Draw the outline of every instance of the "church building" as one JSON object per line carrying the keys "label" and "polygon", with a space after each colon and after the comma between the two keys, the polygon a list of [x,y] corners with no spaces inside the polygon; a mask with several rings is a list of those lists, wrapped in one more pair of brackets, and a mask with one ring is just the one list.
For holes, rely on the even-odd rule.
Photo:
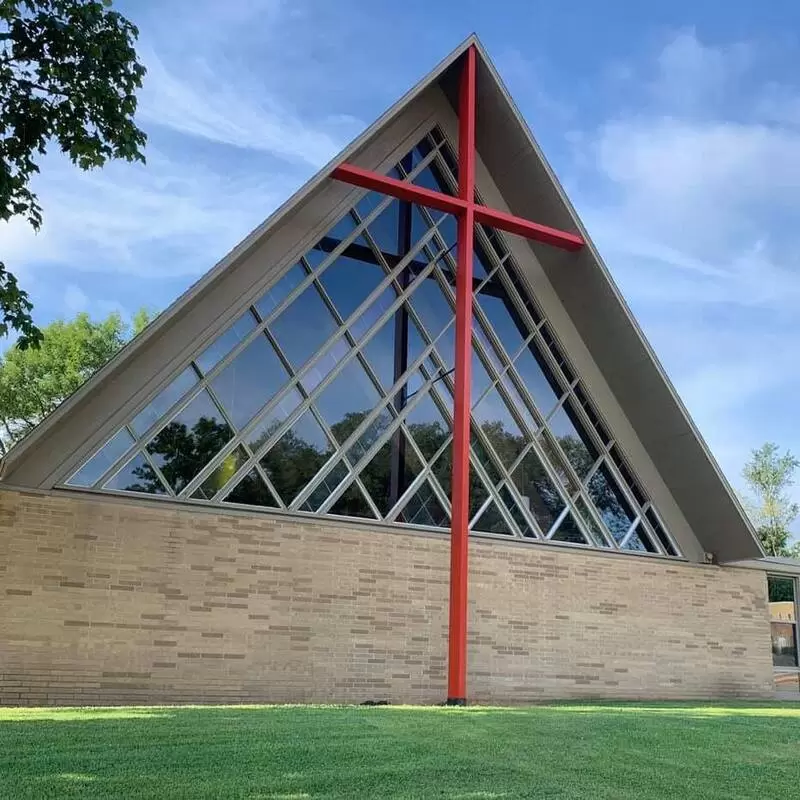
{"label": "church building", "polygon": [[777,687],[798,694],[797,568],[765,559],[756,535],[477,38],[469,38],[77,391],[3,460],[0,481],[0,703],[16,705],[217,702],[523,703],[555,698],[650,698],[773,697]]}

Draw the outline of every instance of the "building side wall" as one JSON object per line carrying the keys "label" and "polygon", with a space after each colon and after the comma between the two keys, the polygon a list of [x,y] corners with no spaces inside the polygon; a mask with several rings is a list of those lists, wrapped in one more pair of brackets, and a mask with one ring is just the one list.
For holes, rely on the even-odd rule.
{"label": "building side wall", "polygon": [[[171,702],[281,702],[344,701],[439,702],[445,697],[448,578],[448,539],[435,535],[232,512],[215,513],[147,502],[0,490],[0,702],[6,704],[94,704]],[[477,539],[471,543],[469,694],[473,701],[503,703],[574,697],[645,698],[665,697],[772,696],[773,686],[764,575],[759,572]]]}

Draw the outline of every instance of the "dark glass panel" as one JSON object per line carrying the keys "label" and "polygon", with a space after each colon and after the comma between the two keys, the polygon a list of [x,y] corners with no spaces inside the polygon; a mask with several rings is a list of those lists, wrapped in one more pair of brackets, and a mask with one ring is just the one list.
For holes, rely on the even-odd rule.
{"label": "dark glass panel", "polygon": [[[795,581],[791,578],[770,577],[768,579],[768,598],[770,605],[770,613],[772,621],[784,621],[795,622]],[[782,605],[772,605],[773,603]]]}
{"label": "dark glass panel", "polygon": [[144,455],[139,453],[130,460],[110,479],[106,482],[104,489],[119,490],[159,495],[166,495],[167,491],[157,474],[150,465]]}
{"label": "dark glass panel", "polygon": [[211,387],[236,428],[241,430],[252,418],[283,386],[289,378],[288,373],[269,342],[264,335],[260,335],[211,381]]}
{"label": "dark glass panel", "polygon": [[562,393],[561,389],[547,366],[539,354],[534,340],[527,348],[526,347],[514,361],[514,365],[520,377],[525,388],[531,396],[537,408],[544,417],[553,409]]}
{"label": "dark glass panel", "polygon": [[622,549],[639,552],[657,552],[656,548],[649,539],[639,523],[634,532],[629,536]]}
{"label": "dark glass panel", "polygon": [[653,529],[663,548],[666,553],[674,556],[678,554],[674,546],[670,540],[663,526],[651,506],[646,513],[647,519]]}
{"label": "dark glass panel", "polygon": [[303,266],[299,264],[295,264],[292,268],[277,281],[255,304],[257,310],[262,319],[266,319],[269,315],[290,293],[294,289],[303,281],[307,274]]}
{"label": "dark glass panel", "polygon": [[406,418],[406,427],[426,460],[430,460],[439,449],[449,435],[449,425],[436,404],[428,393],[420,399],[415,397],[416,405],[408,414]]}
{"label": "dark glass panel", "polygon": [[207,392],[202,391],[161,430],[150,442],[147,447],[149,453],[174,491],[179,493],[232,437],[233,433]]}
{"label": "dark glass panel", "polygon": [[511,476],[517,490],[539,527],[543,534],[547,534],[563,509],[565,504],[553,483],[549,478],[537,455],[533,451],[529,451]]}
{"label": "dark glass panel", "polygon": [[312,283],[271,324],[270,328],[285,355],[295,368],[299,368],[331,338],[338,328],[335,321],[319,294],[316,288]]}
{"label": "dark glass panel", "polygon": [[[481,478],[475,469],[474,465],[470,462],[469,485],[469,519],[472,520],[485,503],[489,496],[489,493]],[[452,503],[452,494],[448,496]],[[473,446],[473,453],[475,449]]]}
{"label": "dark glass panel", "polygon": [[[361,341],[371,328],[389,309],[397,298],[397,294],[393,286],[388,286],[379,296],[348,328],[356,341]],[[394,320],[397,309],[370,339],[366,346],[367,349],[373,349],[380,346],[381,352],[386,354],[386,359],[389,364],[393,364]]]}
{"label": "dark glass panel", "polygon": [[524,307],[528,312],[534,325],[538,325],[542,320],[542,316],[538,307],[532,297],[529,289],[527,285],[520,277],[516,264],[512,260],[507,260],[504,264],[503,270],[508,279],[516,291]]}
{"label": "dark glass panel", "polygon": [[381,397],[359,361],[355,358],[346,364],[334,379],[321,393],[314,402],[315,407],[332,431],[338,442],[343,443],[363,421],[368,414],[380,403]]}
{"label": "dark glass panel", "polygon": [[571,496],[579,491],[579,485],[572,476],[562,450],[557,446],[553,437],[548,431],[544,430],[539,436],[538,441],[541,447],[547,462],[556,474],[561,485],[566,489],[567,493]]}
{"label": "dark glass panel", "polygon": [[524,536],[529,538],[537,536],[534,531],[527,518],[519,507],[508,487],[504,485],[499,491],[501,499],[506,508],[510,513],[514,521]]}
{"label": "dark glass panel", "polygon": [[348,475],[348,470],[344,462],[341,461],[331,468],[325,476],[310,494],[308,498],[300,507],[301,510],[308,511],[318,511],[321,506]]}
{"label": "dark glass panel", "polygon": [[352,215],[348,212],[330,229],[326,236],[335,240],[339,243],[348,237],[356,229],[356,223]]}
{"label": "dark glass panel", "polygon": [[502,285],[499,281],[495,280],[490,284],[496,292],[503,292],[501,297],[487,294],[483,290],[476,295],[475,300],[485,315],[495,334],[510,358],[520,349],[529,332],[522,318],[517,312],[512,302],[503,289]]}
{"label": "dark glass panel", "polygon": [[636,517],[617,486],[606,465],[602,464],[589,481],[588,488],[589,496],[609,531],[617,542],[621,542]]}
{"label": "dark glass panel", "polygon": [[[430,339],[435,339],[442,330],[454,317],[454,311],[445,297],[438,283],[432,276],[422,280],[418,280],[411,296],[410,303],[425,329]],[[443,360],[448,361],[447,356],[442,352]],[[448,354],[451,360],[452,355]]]}
{"label": "dark glass panel", "polygon": [[497,390],[493,388],[472,412],[474,423],[478,425],[490,442],[501,461],[506,467],[510,467],[520,454],[526,443],[524,436],[505,402]]}
{"label": "dark glass panel", "polygon": [[[375,455],[361,471],[359,476],[383,517],[387,515],[399,498],[417,476],[422,468],[420,462],[402,430],[398,430],[393,434],[392,439],[381,447]],[[391,497],[391,478],[393,453],[398,448],[404,457],[396,462],[400,469],[397,497]]]}
{"label": "dark glass panel", "polygon": [[204,374],[208,374],[215,365],[220,361],[241,341],[246,338],[255,326],[256,321],[249,308],[239,319],[216,339],[195,361]]}
{"label": "dark glass panel", "polygon": [[371,249],[364,246],[359,259],[342,255],[321,274],[320,281],[342,319],[346,320],[377,287],[386,276],[382,268],[376,262],[375,255]]}
{"label": "dark glass panel", "polygon": [[527,425],[529,430],[534,433],[539,430],[539,423],[529,407],[528,402],[523,399],[516,382],[510,375],[505,375],[500,381],[509,397],[512,404],[515,409]]}
{"label": "dark glass panel", "polygon": [[477,352],[473,348],[471,363],[471,396],[473,401],[477,401],[492,383],[492,381]]}
{"label": "dark glass panel", "polygon": [[607,548],[611,546],[603,534],[600,527],[593,517],[590,513],[588,507],[582,498],[578,498],[575,504],[578,512],[590,533],[593,543],[597,546]]}
{"label": "dark glass panel", "polygon": [[500,481],[502,477],[499,469],[495,460],[489,453],[480,440],[473,432],[471,439],[471,452],[485,470],[492,485],[497,485]]}
{"label": "dark glass panel", "polygon": [[798,667],[797,651],[796,632],[797,625],[788,623],[772,622],[771,627],[772,653],[773,665],[776,667]]}
{"label": "dark glass panel", "polygon": [[287,418],[302,401],[302,397],[297,389],[291,389],[276,405],[255,424],[249,433],[245,436],[245,440],[254,453],[261,447],[280,426],[283,421]]}
{"label": "dark glass panel", "polygon": [[571,512],[568,512],[562,520],[551,538],[553,541],[557,541],[581,544],[586,544],[586,540],[572,516]]}
{"label": "dark glass panel", "polygon": [[134,443],[134,439],[125,428],[122,428],[96,453],[84,463],[82,467],[67,481],[67,485],[87,487],[92,487]]}
{"label": "dark glass panel", "polygon": [[303,386],[308,393],[312,392],[330,372],[338,364],[346,358],[352,348],[344,338],[339,338],[323,353],[315,358],[312,364],[306,369],[301,381]]}
{"label": "dark glass panel", "polygon": [[244,449],[240,445],[225,456],[218,465],[208,476],[192,495],[193,498],[211,500],[227,483],[247,460],[248,456]]}
{"label": "dark glass panel", "polygon": [[[398,246],[400,242],[399,235],[400,201],[393,198],[386,208],[382,210],[376,219],[369,223],[367,230],[379,250],[390,257],[399,255]],[[357,206],[363,219],[375,206],[368,207],[365,203],[362,213],[362,205],[367,199],[369,195]],[[396,259],[388,258],[390,268],[396,265]]]}
{"label": "dark glass panel", "polygon": [[449,526],[449,517],[426,480],[412,496],[397,519],[398,522],[414,525],[445,528]]}
{"label": "dark glass panel", "polygon": [[[380,437],[394,419],[392,412],[386,407],[370,422],[347,451],[348,460],[355,466]],[[340,431],[339,435],[345,432]]]}
{"label": "dark glass panel", "polygon": [[452,441],[450,441],[444,449],[441,454],[432,464],[432,472],[438,483],[448,498],[452,498]]}
{"label": "dark glass panel", "polygon": [[307,410],[294,424],[270,449],[260,462],[270,480],[284,502],[287,506],[309,482],[329,459],[333,453],[333,447],[319,424],[311,412]]}
{"label": "dark glass panel", "polygon": [[513,532],[505,519],[493,501],[482,513],[472,528],[475,531],[492,533],[512,536]]}
{"label": "dark glass panel", "polygon": [[[453,191],[438,165],[436,159],[434,159],[414,177],[413,182],[416,186],[421,186],[436,192],[453,195]],[[434,214],[441,213],[434,210]]]}
{"label": "dark glass panel", "polygon": [[586,476],[599,456],[598,452],[568,401],[558,409],[548,420],[548,426],[557,440],[561,448],[580,479]]}
{"label": "dark glass panel", "polygon": [[354,482],[334,504],[327,513],[337,515],[364,518],[375,519],[374,513],[370,507],[361,490]]}
{"label": "dark glass panel", "polygon": [[131,426],[137,435],[141,436],[155,423],[185,394],[198,382],[198,377],[193,367],[188,367],[150,402],[134,419]]}
{"label": "dark glass panel", "polygon": [[225,502],[275,508],[279,505],[255,468],[250,471],[230,493],[224,498]]}
{"label": "dark glass panel", "polygon": [[502,374],[505,366],[505,363],[491,342],[476,316],[473,323],[473,336],[483,349],[484,355],[489,361],[498,375]]}

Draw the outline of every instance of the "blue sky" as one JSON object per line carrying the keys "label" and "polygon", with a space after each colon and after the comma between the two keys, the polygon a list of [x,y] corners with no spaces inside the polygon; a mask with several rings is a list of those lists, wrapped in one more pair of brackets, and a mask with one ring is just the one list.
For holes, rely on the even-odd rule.
{"label": "blue sky", "polygon": [[712,2],[631,3],[423,2],[271,0],[140,0],[116,4],[141,28],[140,51],[149,71],[140,106],[140,124],[149,134],[147,167],[114,164],[95,173],[80,173],[57,156],[49,157],[36,184],[45,210],[44,230],[36,237],[19,221],[0,228],[0,250],[33,298],[39,323],[85,310],[99,316],[117,308],[127,315],[143,304],[163,308],[473,30],[479,34],[712,449],[735,485],[749,450],[769,439],[800,454],[800,435],[795,411],[800,379],[795,353],[800,339],[800,144],[799,9],[788,3],[753,4]]}

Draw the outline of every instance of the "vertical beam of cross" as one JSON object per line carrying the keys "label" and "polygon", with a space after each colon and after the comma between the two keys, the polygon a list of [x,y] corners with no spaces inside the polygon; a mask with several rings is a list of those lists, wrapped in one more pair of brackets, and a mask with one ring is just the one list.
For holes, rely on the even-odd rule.
{"label": "vertical beam of cross", "polygon": [[459,92],[459,179],[458,196],[454,197],[345,163],[333,168],[332,177],[350,184],[456,215],[457,220],[456,324],[455,381],[454,404],[449,624],[448,681],[447,704],[466,705],[468,591],[468,539],[470,471],[470,396],[472,345],[473,245],[475,224],[479,223],[569,251],[578,251],[586,244],[580,235],[547,226],[475,203],[475,140],[477,51],[472,44],[463,55]]}
{"label": "vertical beam of cross", "polygon": [[456,277],[454,406],[452,471],[449,630],[448,691],[447,704],[462,705],[466,702],[468,547],[470,468],[469,463],[470,441],[470,416],[473,249],[474,224],[475,124],[475,76],[476,68],[475,49],[471,46],[466,53],[461,75],[459,97],[459,199],[467,204],[457,221],[457,266]]}

